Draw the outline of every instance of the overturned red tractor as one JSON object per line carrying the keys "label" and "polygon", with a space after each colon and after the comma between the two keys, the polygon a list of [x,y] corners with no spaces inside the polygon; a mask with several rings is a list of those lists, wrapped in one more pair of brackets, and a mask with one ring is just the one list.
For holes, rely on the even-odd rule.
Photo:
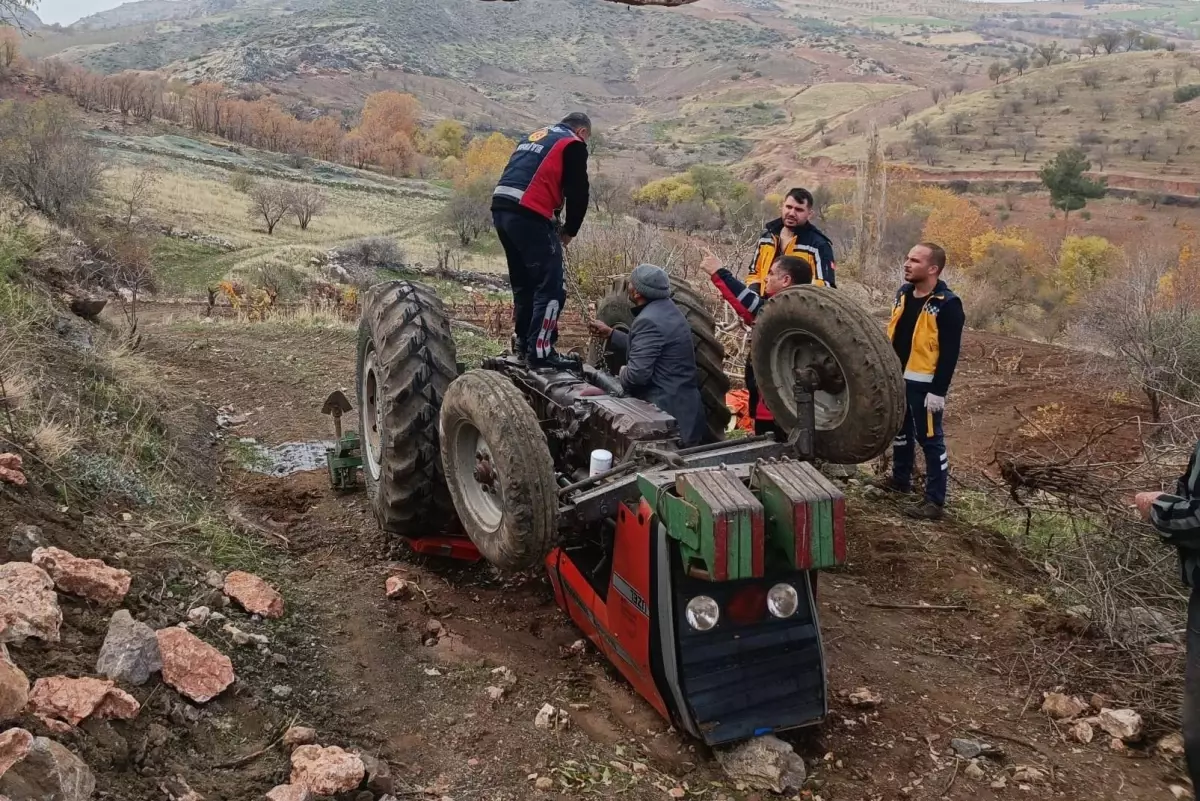
{"label": "overturned red tractor", "polygon": [[[673,295],[692,325],[712,442],[681,448],[674,419],[647,402],[624,397],[609,354],[598,352],[577,371],[532,370],[512,355],[499,355],[468,371],[458,364],[449,322],[431,288],[400,280],[375,286],[365,296],[358,348],[358,387],[364,471],[373,509],[383,530],[405,539],[417,552],[483,559],[502,569],[521,570],[544,564],[560,607],[650,704],[673,724],[712,745],[819,722],[827,712],[824,655],[809,573],[845,561],[844,500],[841,491],[812,466],[812,458],[858,464],[883,452],[902,423],[903,384],[897,360],[879,326],[844,294],[811,285],[792,288],[769,300],[755,328],[751,354],[765,400],[790,437],[782,442],[772,435],[724,440],[726,379],[713,319],[691,287],[677,283]],[[598,316],[615,327],[631,318],[620,282],[598,307]],[[612,453],[612,467],[592,475],[589,460],[596,449]]]}

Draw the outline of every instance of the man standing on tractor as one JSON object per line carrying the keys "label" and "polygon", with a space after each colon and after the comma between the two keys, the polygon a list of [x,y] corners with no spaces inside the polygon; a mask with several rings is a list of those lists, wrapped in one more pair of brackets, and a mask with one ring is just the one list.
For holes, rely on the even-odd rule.
{"label": "man standing on tractor", "polygon": [[[712,252],[705,249],[701,269],[708,273],[723,297],[746,325],[752,326],[759,312],[769,297],[793,285],[813,283],[811,263],[797,256],[782,256],[776,259],[767,271],[762,296],[743,284],[728,270]],[[772,414],[758,393],[751,359],[746,359],[745,374],[745,385],[749,395],[750,414],[754,421],[754,431],[756,435],[771,433],[781,434],[776,425]]]}
{"label": "man standing on tractor", "polygon": [[685,447],[701,444],[707,431],[704,406],[696,379],[697,370],[692,331],[686,318],[671,298],[671,283],[668,275],[661,267],[642,263],[632,271],[628,296],[633,306],[634,320],[628,332],[616,330],[599,320],[593,319],[588,326],[594,334],[608,339],[613,350],[626,353],[627,360],[618,377],[624,389],[630,396],[650,402],[676,419],[681,443]]}
{"label": "man standing on tractor", "polygon": [[[558,336],[558,319],[566,298],[563,249],[576,236],[584,220],[589,201],[589,185],[587,173],[587,144],[591,131],[591,119],[581,111],[569,114],[560,123],[532,132],[516,147],[493,193],[491,209],[495,228],[505,252],[514,299],[514,353],[525,358],[531,367],[575,367],[578,363],[559,354],[553,349]],[[566,221],[559,219],[565,203]]]}
{"label": "man standing on tractor", "polygon": [[763,293],[768,272],[778,258],[784,256],[795,256],[807,262],[811,271],[813,285],[836,287],[835,264],[831,241],[810,222],[814,209],[813,194],[804,188],[793,188],[785,195],[780,217],[768,223],[759,238],[755,255],[746,284],[757,293]]}
{"label": "man standing on tractor", "polygon": [[913,518],[936,520],[943,516],[947,492],[948,460],[942,423],[947,393],[958,361],[965,318],[962,303],[941,278],[947,262],[944,248],[929,242],[922,242],[911,248],[904,263],[904,283],[896,294],[887,332],[903,368],[906,387],[906,412],[902,428],[893,442],[893,475],[869,483],[888,492],[911,493],[916,443],[922,446],[927,464],[924,502],[904,511]]}

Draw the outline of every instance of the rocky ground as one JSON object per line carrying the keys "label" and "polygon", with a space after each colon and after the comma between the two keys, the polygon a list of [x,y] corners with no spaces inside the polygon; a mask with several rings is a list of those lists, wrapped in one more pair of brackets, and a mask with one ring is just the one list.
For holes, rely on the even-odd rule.
{"label": "rocky ground", "polygon": [[[0,465],[29,481],[0,481],[0,639],[8,648],[0,667],[0,719],[0,796],[11,798],[232,801],[333,796],[354,801],[423,798],[459,801],[583,797],[746,799],[772,795],[728,777],[710,750],[670,729],[586,644],[558,610],[545,578],[403,557],[377,531],[362,494],[335,494],[320,470],[273,476],[255,448],[328,439],[319,404],[332,388],[353,388],[353,330],[181,320],[148,320],[144,348],[160,382],[172,390],[188,472],[178,477],[222,515],[180,525],[152,506],[88,503],[60,494],[55,477],[35,465]],[[821,580],[819,605],[829,671],[830,715],[822,727],[785,736],[804,761],[804,787],[787,795],[809,799],[1169,798],[1180,777],[1176,743],[1105,687],[1052,687],[1030,659],[1029,642],[1048,619],[1031,595],[1038,578],[1002,537],[957,517],[936,525],[906,521],[889,502],[864,498],[856,479],[847,483],[851,563]],[[1066,407],[1063,437],[1085,437],[1092,425],[1138,412],[1127,401],[1085,384],[1075,358],[1054,349],[981,335],[970,337],[949,420],[954,463],[964,477],[985,467],[997,440],[1010,439],[1052,403]],[[1110,439],[1114,458],[1137,448],[1136,432],[1118,431]]]}

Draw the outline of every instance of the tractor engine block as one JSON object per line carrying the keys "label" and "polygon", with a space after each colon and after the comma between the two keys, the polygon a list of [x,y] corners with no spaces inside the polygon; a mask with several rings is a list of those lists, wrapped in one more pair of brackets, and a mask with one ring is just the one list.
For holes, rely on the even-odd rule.
{"label": "tractor engine block", "polygon": [[613,454],[614,464],[621,461],[635,443],[662,441],[677,442],[677,425],[675,419],[652,404],[638,399],[614,397],[574,373],[563,371],[532,371],[512,356],[487,359],[483,367],[502,371],[526,394],[546,433],[557,471],[574,481],[586,476],[592,450],[605,449]]}

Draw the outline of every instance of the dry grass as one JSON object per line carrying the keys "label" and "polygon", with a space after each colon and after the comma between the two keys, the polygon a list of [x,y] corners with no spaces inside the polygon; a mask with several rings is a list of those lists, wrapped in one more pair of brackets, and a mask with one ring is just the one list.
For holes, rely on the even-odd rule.
{"label": "dry grass", "polygon": [[[1080,146],[1088,153],[1100,145],[1080,143],[1080,132],[1095,132],[1108,144],[1105,171],[1196,179],[1200,174],[1200,142],[1194,139],[1199,110],[1195,102],[1170,105],[1160,121],[1152,113],[1140,114],[1138,108],[1160,95],[1171,96],[1175,88],[1173,69],[1182,67],[1181,84],[1200,83],[1200,71],[1190,66],[1187,54],[1159,51],[1125,53],[1090,58],[1035,70],[1004,80],[997,86],[958,96],[914,115],[899,126],[888,124],[880,131],[884,145],[909,142],[916,124],[927,124],[942,137],[934,168],[967,171],[1006,169],[1034,170],[1065,147]],[[815,138],[801,147],[804,155],[822,155],[841,163],[855,163],[864,152],[865,140],[860,134],[823,149]],[[1157,151],[1143,160],[1139,151],[1126,153],[1124,148],[1150,136],[1157,140]],[[1023,135],[1033,136],[1034,147],[1027,161],[1009,145]],[[892,160],[928,169],[929,165],[914,152]],[[1100,71],[1099,89],[1085,86],[1082,79],[1087,70]],[[957,114],[966,118],[961,135],[954,135],[949,125]],[[1113,111],[1102,121],[1096,100],[1111,101]],[[1160,70],[1153,86],[1146,70]],[[1018,102],[1020,111],[1013,111],[1012,102]],[[1001,124],[993,131],[992,122],[998,120]],[[990,140],[988,148],[982,146],[984,138]]]}
{"label": "dry grass", "polygon": [[32,449],[42,461],[52,466],[56,465],[73,452],[82,443],[82,438],[70,428],[52,419],[43,418],[32,431],[29,438],[32,445]]}

